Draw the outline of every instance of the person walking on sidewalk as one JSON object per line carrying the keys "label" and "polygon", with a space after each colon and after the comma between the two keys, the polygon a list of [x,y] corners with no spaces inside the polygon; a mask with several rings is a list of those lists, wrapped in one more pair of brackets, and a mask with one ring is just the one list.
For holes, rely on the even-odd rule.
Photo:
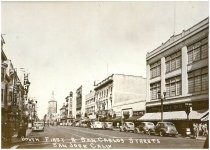
{"label": "person walking on sidewalk", "polygon": [[193,125],[194,134],[194,138],[197,138],[199,133],[199,130],[198,125],[199,124],[195,123]]}

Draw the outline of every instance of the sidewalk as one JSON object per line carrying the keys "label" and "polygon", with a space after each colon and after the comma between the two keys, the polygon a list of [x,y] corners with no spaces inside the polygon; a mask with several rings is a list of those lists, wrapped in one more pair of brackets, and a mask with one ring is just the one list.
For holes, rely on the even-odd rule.
{"label": "sidewalk", "polygon": [[[186,137],[181,135],[182,134],[178,134],[177,137],[184,138],[194,139],[193,138],[195,139],[193,136]],[[199,140],[204,140],[205,141],[207,137],[205,136],[198,136],[196,139]],[[120,131],[120,128],[113,128],[113,131]]]}
{"label": "sidewalk", "polygon": [[[12,138],[12,144],[14,144],[22,142],[21,138],[18,138],[18,133],[15,133]],[[33,130],[28,128],[26,131],[26,138],[29,137],[30,133],[31,134],[32,131]]]}
{"label": "sidewalk", "polygon": [[[24,141],[21,140],[21,138],[18,138],[18,132],[17,132],[12,136],[11,143],[6,143],[2,142],[2,144],[1,148],[6,149],[10,148],[15,145]],[[26,138],[30,136],[30,134],[32,131],[32,129],[27,129],[26,132]]]}

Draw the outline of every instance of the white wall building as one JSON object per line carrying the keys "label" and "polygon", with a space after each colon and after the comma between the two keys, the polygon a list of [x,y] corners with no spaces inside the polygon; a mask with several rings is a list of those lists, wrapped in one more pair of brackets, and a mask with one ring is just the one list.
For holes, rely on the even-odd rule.
{"label": "white wall building", "polygon": [[122,116],[123,119],[126,114],[129,117],[133,116],[133,111],[136,114],[137,111],[142,113],[145,111],[146,93],[146,78],[144,78],[140,76],[127,75],[121,74],[113,74],[97,84],[95,87],[95,98],[97,107],[96,111],[97,111],[99,116],[105,117],[109,116]]}

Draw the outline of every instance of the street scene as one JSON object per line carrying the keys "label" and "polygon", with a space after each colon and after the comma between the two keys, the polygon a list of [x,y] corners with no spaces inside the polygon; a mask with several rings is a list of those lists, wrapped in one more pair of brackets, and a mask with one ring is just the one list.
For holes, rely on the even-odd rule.
{"label": "street scene", "polygon": [[[128,149],[151,148],[151,149],[158,148],[166,148],[168,147],[185,148],[187,149],[192,147],[197,148],[202,148],[204,143],[204,139],[188,139],[181,137],[163,137],[152,135],[146,135],[142,133],[138,134],[129,132],[121,132],[118,130],[99,130],[101,129],[94,130],[87,128],[76,127],[62,126],[47,126],[44,132],[32,132],[28,138],[22,138],[21,142],[13,146],[13,148],[24,149],[26,148],[29,149],[35,148],[38,149],[42,148],[47,149],[105,149],[110,149],[112,148],[117,149],[124,148]],[[51,132],[54,130],[56,132]]]}
{"label": "street scene", "polygon": [[23,1],[10,2],[4,1],[2,5],[1,63],[1,149],[164,149],[209,149],[209,81],[208,69],[209,59],[209,14],[208,1],[197,2],[193,1],[184,2],[178,1],[169,2],[165,1],[142,1],[128,2],[124,1],[114,2],[107,1],[81,2],[47,2],[35,1],[31,2]]}

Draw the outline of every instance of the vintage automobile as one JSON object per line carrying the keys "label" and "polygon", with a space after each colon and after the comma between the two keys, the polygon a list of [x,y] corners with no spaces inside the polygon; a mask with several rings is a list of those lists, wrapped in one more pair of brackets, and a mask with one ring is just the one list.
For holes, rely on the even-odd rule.
{"label": "vintage automobile", "polygon": [[141,122],[135,129],[135,131],[134,129],[135,133],[144,133],[150,135],[151,134],[155,134],[155,127],[154,123],[150,122]]}
{"label": "vintage automobile", "polygon": [[32,131],[44,131],[44,122],[34,122],[33,126],[32,127]]}
{"label": "vintage automobile", "polygon": [[134,123],[132,122],[125,122],[121,125],[123,126],[120,126],[120,130],[121,132],[124,131],[126,131],[124,132],[130,131],[134,132],[135,127],[134,129]]}
{"label": "vintage automobile", "polygon": [[96,121],[95,121],[91,123],[91,129],[104,129],[104,122]]}
{"label": "vintage automobile", "polygon": [[104,128],[107,129],[111,129],[112,131],[113,127],[113,123],[111,122],[105,122],[104,124]]}
{"label": "vintage automobile", "polygon": [[172,135],[170,136],[175,136],[179,133],[178,132],[175,126],[172,122],[158,122],[156,126],[155,127],[155,133],[159,135],[159,136],[163,136],[170,135],[168,136]]}

